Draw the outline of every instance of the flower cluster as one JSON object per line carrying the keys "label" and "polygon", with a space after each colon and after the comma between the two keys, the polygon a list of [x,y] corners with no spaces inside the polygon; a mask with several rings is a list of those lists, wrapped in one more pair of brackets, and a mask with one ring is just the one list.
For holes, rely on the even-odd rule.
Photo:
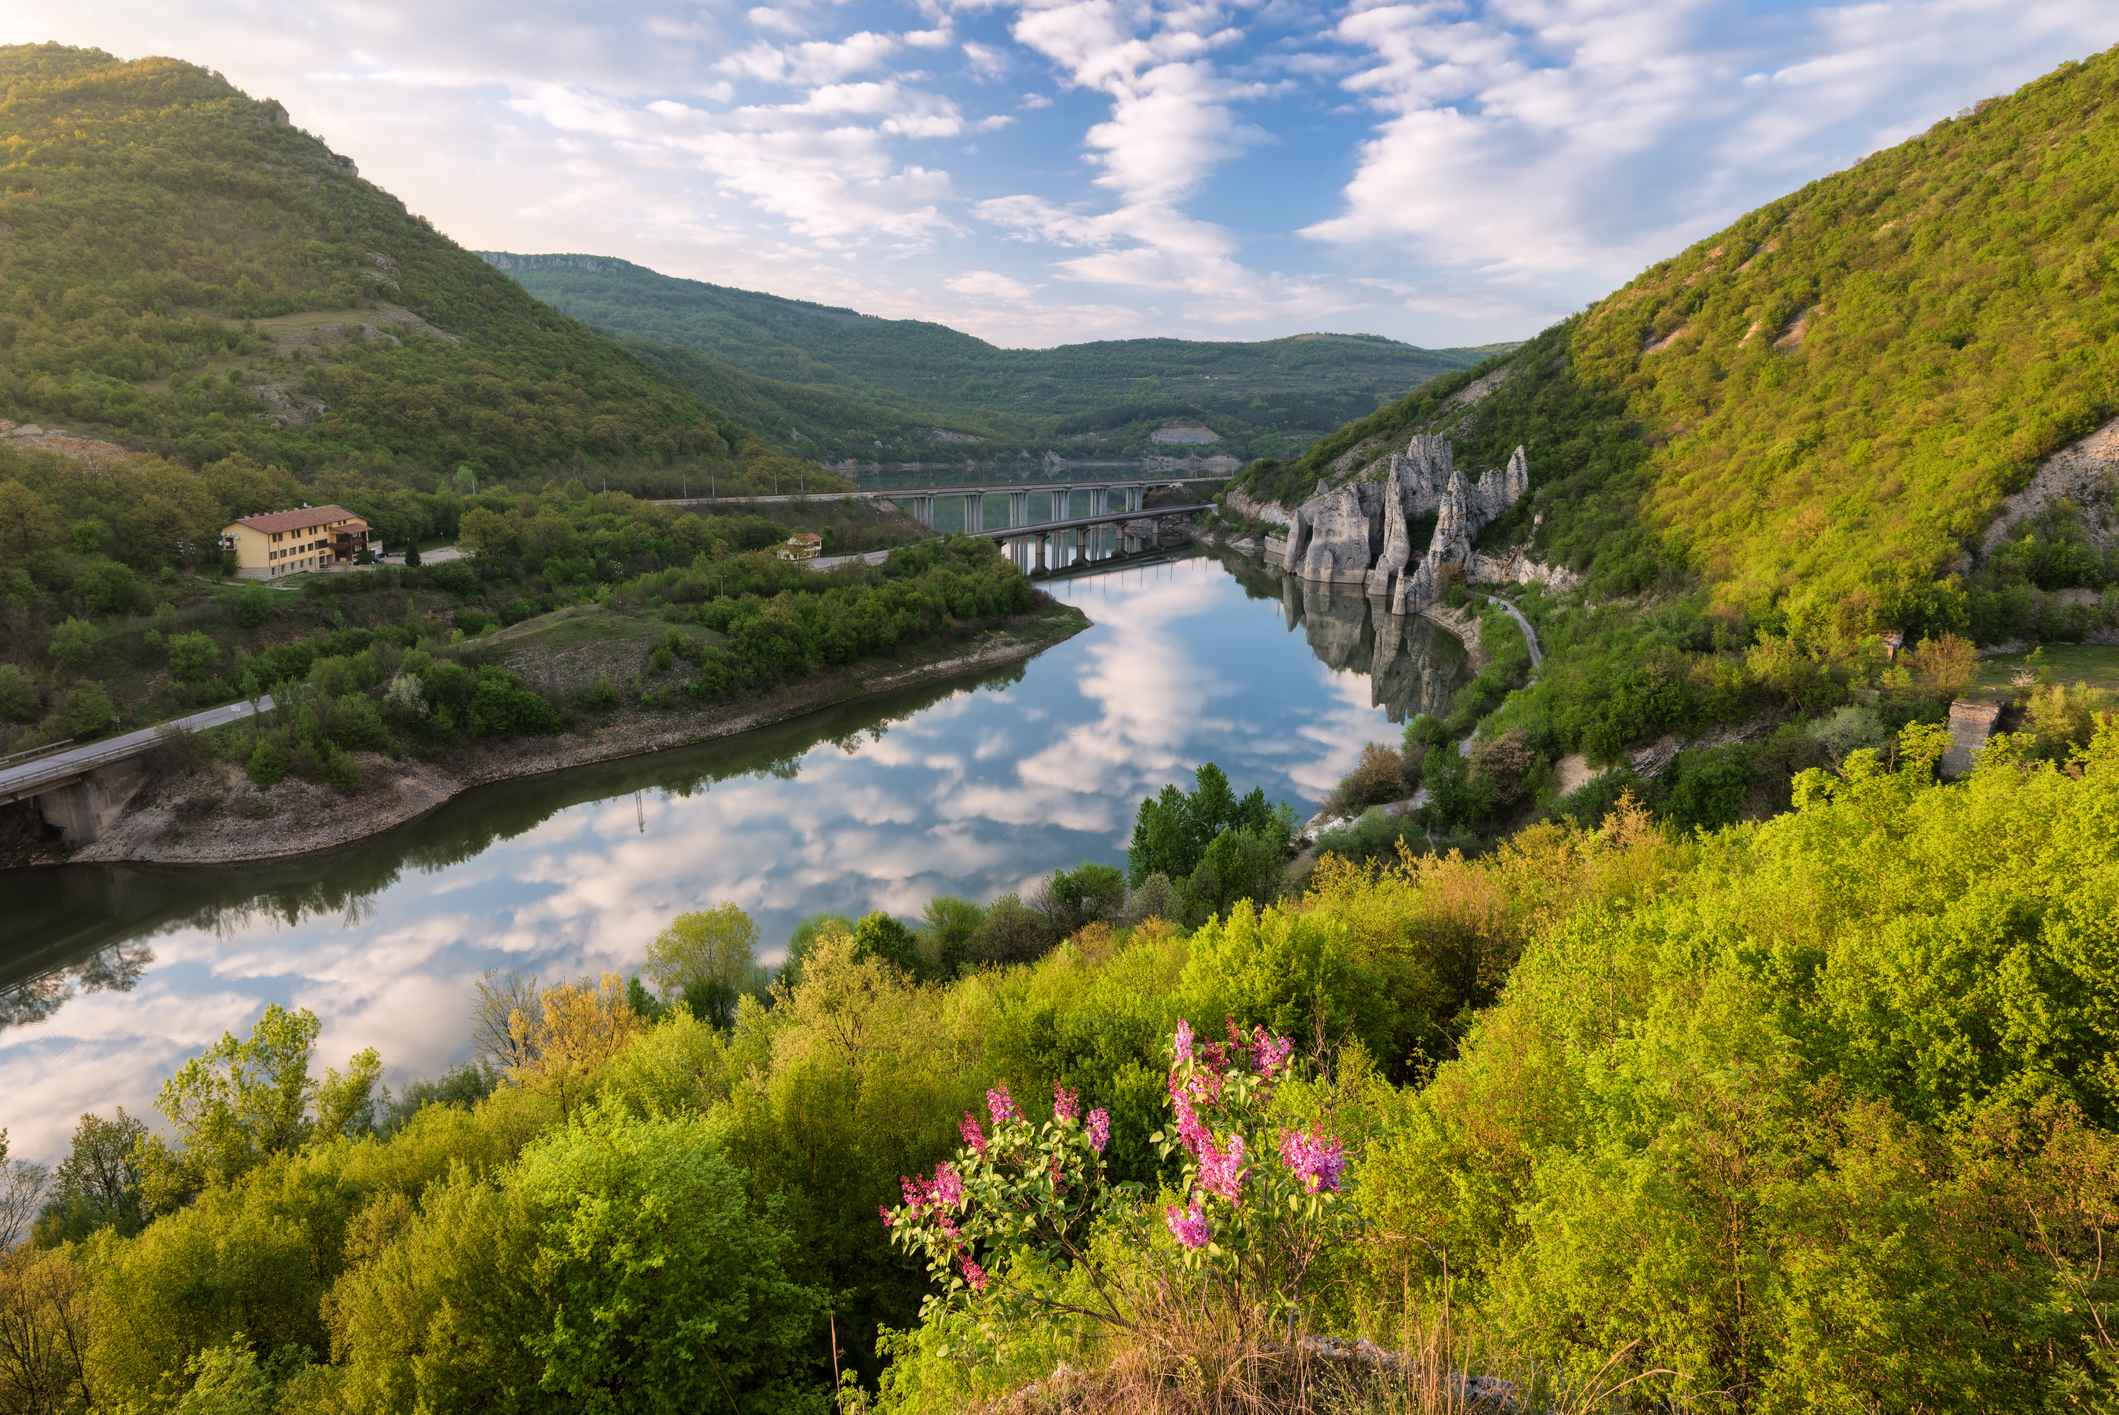
{"label": "flower cluster", "polygon": [[1314,1124],[1309,1131],[1283,1131],[1280,1137],[1280,1153],[1284,1164],[1310,1194],[1338,1192],[1345,1159],[1343,1145],[1338,1139],[1324,1135]]}
{"label": "flower cluster", "polygon": [[1053,1090],[1051,1120],[1040,1125],[1026,1118],[1005,1084],[986,1092],[989,1129],[975,1112],[966,1111],[957,1128],[964,1145],[953,1159],[937,1165],[931,1178],[901,1178],[902,1206],[880,1212],[894,1242],[925,1252],[930,1272],[947,1291],[933,1300],[946,1302],[985,1293],[991,1285],[1005,1304],[1015,1279],[997,1284],[989,1268],[998,1256],[1029,1248],[1042,1256],[1037,1268],[1061,1268],[1082,1258],[1086,1231],[1109,1194],[1118,1188],[1105,1180],[1103,1154],[1110,1140],[1110,1116],[1102,1107],[1083,1114],[1079,1092],[1060,1083]]}

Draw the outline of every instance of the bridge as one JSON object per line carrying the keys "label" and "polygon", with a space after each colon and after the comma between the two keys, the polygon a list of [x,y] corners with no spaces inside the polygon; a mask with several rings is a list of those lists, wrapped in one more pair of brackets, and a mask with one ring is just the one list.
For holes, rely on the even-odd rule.
{"label": "bridge", "polygon": [[[1121,518],[1139,516],[1151,490],[1226,482],[1227,476],[1191,478],[1142,478],[1096,481],[943,486],[733,497],[688,497],[659,500],[655,504],[681,506],[751,505],[852,499],[901,501],[912,518],[933,529],[936,501],[960,499],[964,507],[964,524],[968,534],[991,534],[984,526],[986,497],[1005,498],[1007,529],[1031,525],[1029,505],[1032,496],[1047,498],[1051,507],[1043,524],[1050,526],[1069,519],[1076,494],[1088,494],[1090,518],[1102,516]],[[1109,503],[1114,494],[1122,498],[1122,506],[1114,512]],[[1156,515],[1173,514],[1158,508]]]}
{"label": "bridge", "polygon": [[973,534],[1004,544],[1010,540],[1035,539],[1037,547],[1037,563],[1033,571],[1046,571],[1046,550],[1053,537],[1071,532],[1074,539],[1075,560],[1079,563],[1087,554],[1087,533],[1092,527],[1144,520],[1160,521],[1180,518],[1216,509],[1211,502],[1192,505],[1139,509],[983,530]]}
{"label": "bridge", "polygon": [[[170,729],[194,732],[249,718],[254,710],[250,702],[237,702],[101,742],[60,749],[34,749],[43,755],[13,754],[14,765],[0,765],[0,805],[35,798],[47,823],[58,827],[69,845],[86,845],[103,836],[144,781],[138,759],[154,747],[159,736]],[[260,698],[255,711],[270,711],[273,705],[270,696]]]}

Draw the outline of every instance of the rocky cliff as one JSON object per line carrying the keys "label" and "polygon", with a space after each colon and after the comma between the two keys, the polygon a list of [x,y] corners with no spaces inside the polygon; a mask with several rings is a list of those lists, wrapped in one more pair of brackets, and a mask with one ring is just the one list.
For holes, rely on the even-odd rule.
{"label": "rocky cliff", "polygon": [[[1452,576],[1472,577],[1476,569],[1472,543],[1478,530],[1513,505],[1530,488],[1526,452],[1518,445],[1507,464],[1470,483],[1455,465],[1450,441],[1442,435],[1414,435],[1403,453],[1392,453],[1369,468],[1381,479],[1363,479],[1332,489],[1321,481],[1315,494],[1292,513],[1281,569],[1304,579],[1334,583],[1360,582],[1370,595],[1389,599],[1393,613],[1410,614],[1436,601]],[[1410,527],[1433,514],[1437,524],[1424,554],[1416,559]]]}

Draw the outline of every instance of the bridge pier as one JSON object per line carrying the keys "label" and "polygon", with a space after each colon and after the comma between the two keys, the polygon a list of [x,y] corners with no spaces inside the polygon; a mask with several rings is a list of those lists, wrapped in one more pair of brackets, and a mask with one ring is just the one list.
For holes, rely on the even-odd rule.
{"label": "bridge pier", "polygon": [[1011,527],[1030,525],[1028,506],[1030,491],[1025,490],[1008,492],[1008,524]]}
{"label": "bridge pier", "polygon": [[70,782],[46,790],[34,797],[46,822],[60,830],[68,845],[87,845],[101,838],[114,824],[143,783],[145,774],[141,759],[134,757],[103,765]]}
{"label": "bridge pier", "polygon": [[1145,487],[1140,484],[1133,484],[1124,488],[1126,499],[1125,511],[1136,512],[1143,508]]}
{"label": "bridge pier", "polygon": [[1040,572],[1047,571],[1047,543],[1049,539],[1049,535],[1039,535],[1035,537],[1036,545],[1036,562],[1035,569]]}

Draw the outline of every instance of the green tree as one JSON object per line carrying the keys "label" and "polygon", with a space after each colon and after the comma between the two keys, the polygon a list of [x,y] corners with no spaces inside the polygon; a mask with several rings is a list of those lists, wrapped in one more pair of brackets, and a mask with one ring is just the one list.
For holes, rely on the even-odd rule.
{"label": "green tree", "polygon": [[917,978],[923,971],[917,936],[911,929],[887,912],[878,910],[865,915],[856,923],[853,936],[861,955],[878,957]]}
{"label": "green tree", "polygon": [[192,1058],[162,1086],[155,1104],[176,1131],[177,1151],[155,1138],[142,1148],[150,1207],[165,1208],[187,1187],[231,1182],[271,1156],[292,1150],[315,1135],[334,1136],[359,1120],[382,1067],[372,1048],[355,1055],[345,1076],[331,1070],[321,1082],[311,1076],[310,1065],[321,1023],[307,1008],[291,1013],[276,1004],[269,1004],[246,1040],[229,1033],[200,1055]]}
{"label": "green tree", "polygon": [[730,1402],[768,1406],[793,1394],[799,1352],[806,1349],[823,1301],[819,1291],[792,1280],[785,1268],[794,1244],[774,1198],[754,1209],[749,1178],[720,1151],[712,1124],[696,1116],[640,1119],[593,1107],[525,1152],[511,1182],[538,1215],[538,1246],[534,1268],[545,1305],[544,1319],[522,1331],[522,1341],[543,1364],[538,1385],[550,1409],[690,1413]]}
{"label": "green tree", "polygon": [[144,1123],[119,1108],[113,1121],[93,1113],[82,1114],[73,1132],[69,1154],[53,1171],[52,1204],[40,1226],[40,1242],[77,1241],[106,1226],[129,1238],[142,1224],[139,1145],[148,1133]]}
{"label": "green tree", "polygon": [[55,548],[62,533],[62,524],[58,514],[49,503],[17,480],[0,481],[0,543],[5,545],[22,561]]}
{"label": "green tree", "polygon": [[83,738],[97,735],[108,729],[115,719],[117,710],[101,685],[83,679],[71,690],[68,700],[69,730],[73,736]]}
{"label": "green tree", "polygon": [[256,786],[269,788],[285,777],[290,765],[287,751],[271,736],[260,736],[246,766],[246,774]]}
{"label": "green tree", "polygon": [[168,641],[169,662],[172,674],[183,682],[200,683],[212,678],[219,666],[221,652],[212,639],[203,632],[195,632],[171,637]]}
{"label": "green tree", "polygon": [[68,617],[52,631],[48,651],[53,660],[63,668],[73,671],[85,669],[94,658],[99,648],[99,637],[92,624],[82,620]]}
{"label": "green tree", "polygon": [[272,606],[272,593],[261,583],[253,582],[246,585],[238,594],[235,615],[237,623],[242,627],[251,628],[262,624],[269,617]]}
{"label": "green tree", "polygon": [[664,1001],[692,1000],[696,989],[695,1011],[718,1027],[732,1022],[737,996],[751,980],[758,934],[754,921],[732,901],[724,901],[714,909],[681,914],[648,946],[645,972]]}
{"label": "green tree", "polygon": [[106,614],[130,613],[138,609],[143,592],[130,566],[114,562],[106,561],[90,568],[75,582],[75,590],[98,612]]}
{"label": "green tree", "polygon": [[23,721],[34,718],[41,704],[41,696],[32,678],[16,664],[0,664],[0,717]]}
{"label": "green tree", "polygon": [[954,977],[967,954],[970,943],[985,915],[985,910],[971,901],[952,895],[939,895],[930,898],[923,911],[927,935],[933,948],[937,972],[945,979]]}

